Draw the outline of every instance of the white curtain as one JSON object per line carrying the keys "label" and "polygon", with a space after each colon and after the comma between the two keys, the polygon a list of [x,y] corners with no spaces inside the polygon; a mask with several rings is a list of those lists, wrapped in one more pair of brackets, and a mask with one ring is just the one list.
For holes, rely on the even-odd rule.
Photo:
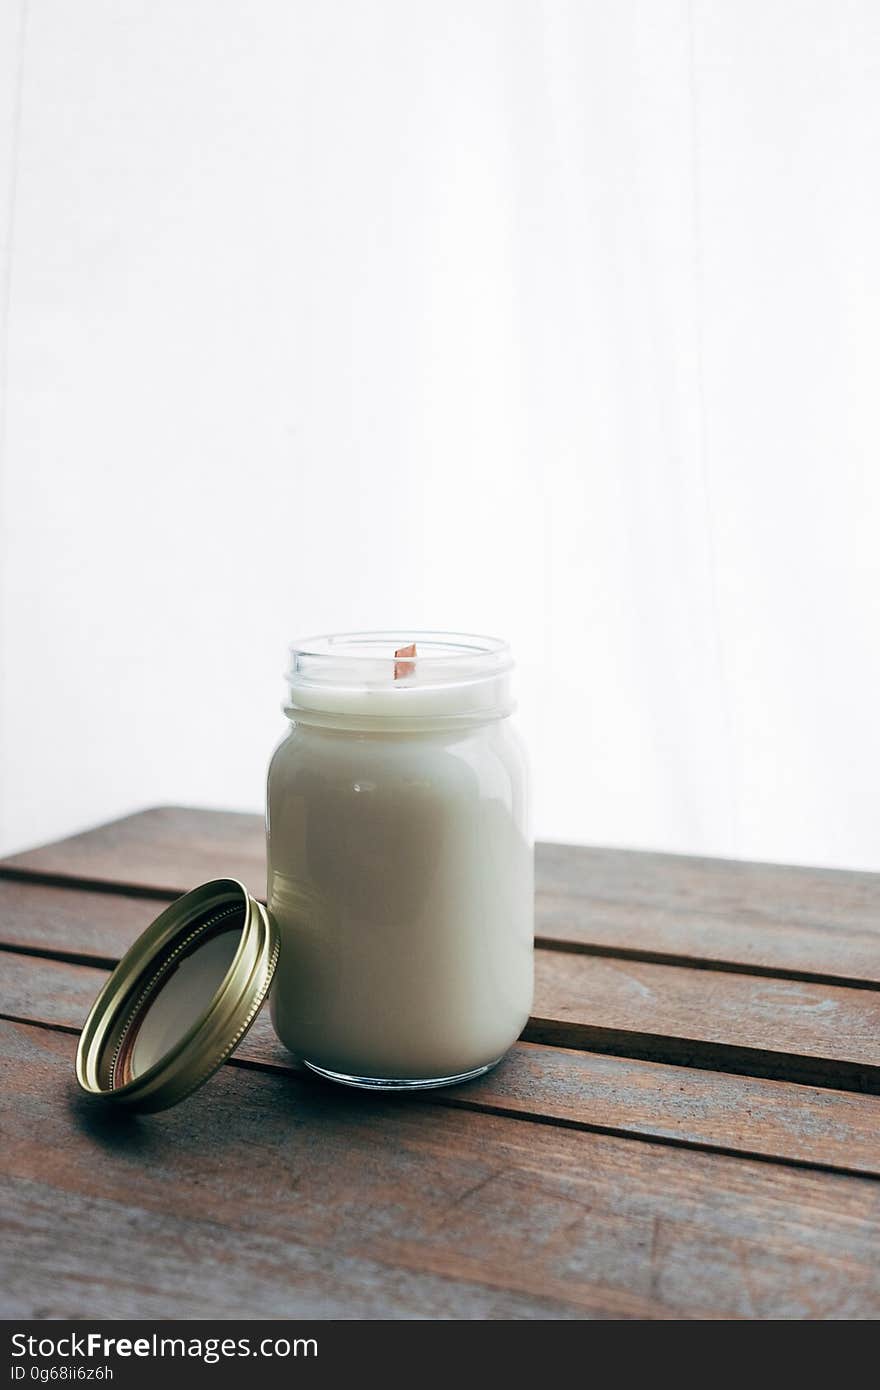
{"label": "white curtain", "polygon": [[880,868],[878,817],[880,646],[880,6],[869,0],[153,0],[0,0],[0,312],[2,368],[0,691],[0,850],[14,849],[153,802],[260,808],[265,761],[279,733],[285,640],[308,631],[387,625],[490,631],[510,638],[520,660],[521,722],[533,752],[536,831],[545,838]]}

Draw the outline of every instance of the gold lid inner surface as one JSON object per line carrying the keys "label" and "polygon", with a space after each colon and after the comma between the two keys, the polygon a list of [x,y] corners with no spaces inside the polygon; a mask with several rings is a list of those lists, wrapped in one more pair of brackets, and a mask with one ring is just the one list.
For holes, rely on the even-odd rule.
{"label": "gold lid inner surface", "polygon": [[158,1110],[174,1104],[202,1084],[227,1058],[252,1024],[269,988],[278,955],[278,934],[264,907],[236,880],[224,879],[202,885],[170,905],[137,940],[113,972],[90,1012],[79,1042],[75,1069],[80,1086],[88,1093],[141,1110]]}

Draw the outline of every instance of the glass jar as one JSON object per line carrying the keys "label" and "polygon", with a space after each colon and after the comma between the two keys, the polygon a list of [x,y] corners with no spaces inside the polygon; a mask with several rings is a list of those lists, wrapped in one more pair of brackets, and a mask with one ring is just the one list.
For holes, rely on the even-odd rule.
{"label": "glass jar", "polygon": [[430,1087],[457,1082],[490,1069],[518,1037],[531,1010],[533,979],[533,850],[528,821],[527,773],[523,747],[511,724],[511,658],[507,645],[492,638],[385,632],[316,638],[292,646],[286,713],[293,726],[274,753],[267,778],[268,904],[280,932],[281,952],[270,1003],[279,1039],[311,1069],[336,1081],[372,1088]]}

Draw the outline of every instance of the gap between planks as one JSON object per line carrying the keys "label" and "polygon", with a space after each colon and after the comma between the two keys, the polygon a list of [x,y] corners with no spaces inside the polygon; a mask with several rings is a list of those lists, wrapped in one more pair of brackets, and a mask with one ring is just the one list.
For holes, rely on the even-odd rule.
{"label": "gap between planks", "polygon": [[[713,1154],[738,1160],[746,1160],[790,1168],[880,1182],[880,1162],[877,1170],[770,1153],[700,1140],[551,1114],[535,1109],[513,1108],[498,1101],[483,1101],[456,1095],[454,1087],[444,1093],[440,1088],[421,1092],[416,1096],[400,1098],[404,1104],[411,1100],[442,1108],[463,1110],[521,1122],[602,1135],[678,1149]],[[309,1085],[332,1087],[332,1083],[323,1081],[293,1062],[284,1063],[232,1055],[222,1065],[272,1075],[288,1076]],[[77,1037],[81,1029],[70,1025],[55,1024],[0,1011],[0,1022]]]}
{"label": "gap between planks", "polygon": [[[521,1036],[523,1040],[549,1046],[635,1060],[837,1090],[880,1095],[880,1067],[763,1048],[751,1048],[721,1042],[620,1029],[531,1016]],[[0,942],[0,953],[112,971],[118,962],[118,957]],[[0,1017],[13,1021],[29,1021],[1,1011]]]}
{"label": "gap between planks", "polygon": [[[831,1088],[875,1092],[880,1091],[880,1069],[876,1043],[880,1022],[876,993],[734,972],[697,976],[692,968],[541,950],[536,953],[536,999],[526,1037],[547,1045]],[[49,886],[7,880],[1,899],[6,925],[3,946],[24,959],[67,962],[69,970],[94,965],[110,970],[155,912],[140,894],[88,893],[57,882]],[[19,1013],[11,980],[6,1010]],[[27,979],[19,969],[17,989],[27,990]]]}
{"label": "gap between planks", "polygon": [[[541,949],[568,954],[679,967],[708,972],[751,976],[880,992],[880,981],[849,975],[780,966],[765,966],[758,963],[744,963],[644,948],[614,946],[567,939],[544,934],[536,928],[535,945]],[[181,896],[180,889],[90,878],[58,871],[42,871],[0,865],[0,880],[89,892],[167,903]],[[57,958],[77,963],[89,962],[75,953],[56,952]],[[29,949],[26,953],[42,954]],[[0,942],[0,950],[8,948]],[[265,905],[265,898],[258,899]]]}
{"label": "gap between planks", "polygon": [[[811,1089],[790,1081],[770,1080],[705,1068],[690,1068],[592,1050],[524,1041],[517,1044],[503,1064],[480,1081],[430,1098],[436,1103],[532,1119],[539,1122],[699,1150],[863,1176],[880,1176],[880,1104],[875,1097],[836,1089]],[[6,1019],[75,1036],[106,975],[94,958],[82,965],[10,951],[1,979],[6,1003],[0,1006]],[[266,1017],[260,1017],[235,1058],[236,1064],[300,1076],[302,1072],[276,1041]]]}

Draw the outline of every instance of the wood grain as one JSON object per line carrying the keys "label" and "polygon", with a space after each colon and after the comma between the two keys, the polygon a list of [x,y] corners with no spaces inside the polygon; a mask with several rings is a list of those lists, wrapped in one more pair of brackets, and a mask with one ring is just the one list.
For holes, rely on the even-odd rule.
{"label": "wood grain", "polygon": [[75,880],[85,883],[124,885],[158,896],[173,897],[208,879],[228,876],[242,880],[252,893],[264,898],[266,887],[264,820],[258,815],[162,806],[137,813],[56,842],[0,861],[0,869]]}
{"label": "wood grain", "polygon": [[[880,1098],[577,1051],[521,1042],[495,1071],[467,1085],[431,1093],[425,1103],[475,1109],[695,1147],[880,1176]],[[77,1032],[107,974],[101,969],[10,954],[0,959],[0,1012],[8,1018],[29,1019]],[[298,1075],[301,1071],[275,1037],[265,1010],[235,1055],[239,1064]]]}
{"label": "wood grain", "polygon": [[534,1010],[526,1035],[532,1040],[772,1077],[873,1092],[880,1090],[880,994],[835,986],[720,972],[716,973],[635,961],[612,960],[543,950],[536,952],[536,986]]}
{"label": "wood grain", "polygon": [[0,1045],[4,1073],[1,1261],[8,1315],[86,1317],[218,1313],[225,1316],[633,1317],[866,1318],[880,1314],[879,1223],[876,1182],[657,1146],[620,1138],[438,1107],[413,1099],[363,1096],[281,1075],[224,1067],[207,1090],[164,1116],[127,1119],[76,1095],[70,1074],[73,1038],[51,1030],[2,1023]]}
{"label": "wood grain", "polygon": [[[564,949],[671,963],[687,962],[713,968],[771,974],[859,986],[880,987],[880,875],[604,849],[542,844],[536,848],[538,938],[542,943]],[[243,879],[258,896],[265,892],[265,854],[261,816],[165,806],[149,810],[1,862],[0,873],[126,886],[151,896],[171,897],[206,879],[230,874]]]}
{"label": "wood grain", "polygon": [[880,1086],[878,877],[555,846],[539,846],[537,992],[529,1035],[489,1077],[423,1098],[362,1096],[324,1085],[295,1067],[262,1017],[232,1062],[180,1109],[144,1120],[123,1117],[78,1095],[71,1074],[73,1039],[109,967],[154,916],[158,903],[206,878],[233,873],[261,895],[265,883],[261,818],[163,807],[5,862],[0,877],[0,1010],[24,1023],[0,1022],[3,1146],[0,1262],[11,1266],[1,1310],[8,1316],[666,1317],[874,1317],[880,1312],[878,1173],[880,1165],[880,1099],[856,1091]]}
{"label": "wood grain", "polygon": [[[692,969],[539,949],[536,953],[535,1009],[526,1034],[529,1040],[663,1062],[791,1080],[804,1084],[880,1092],[880,993],[823,984]],[[66,886],[0,881],[0,943],[28,951],[47,951],[73,961],[114,963],[155,914],[156,903],[115,893],[76,891]]]}
{"label": "wood grain", "polygon": [[24,952],[46,953],[59,958],[109,966],[115,963],[162,909],[162,902],[117,892],[77,890],[66,883],[50,885],[0,878],[0,946]]}
{"label": "wood grain", "polygon": [[537,913],[542,939],[568,949],[591,949],[671,962],[686,961],[806,979],[817,977],[838,983],[880,985],[880,875],[875,874],[628,851],[544,844],[537,849]]}

